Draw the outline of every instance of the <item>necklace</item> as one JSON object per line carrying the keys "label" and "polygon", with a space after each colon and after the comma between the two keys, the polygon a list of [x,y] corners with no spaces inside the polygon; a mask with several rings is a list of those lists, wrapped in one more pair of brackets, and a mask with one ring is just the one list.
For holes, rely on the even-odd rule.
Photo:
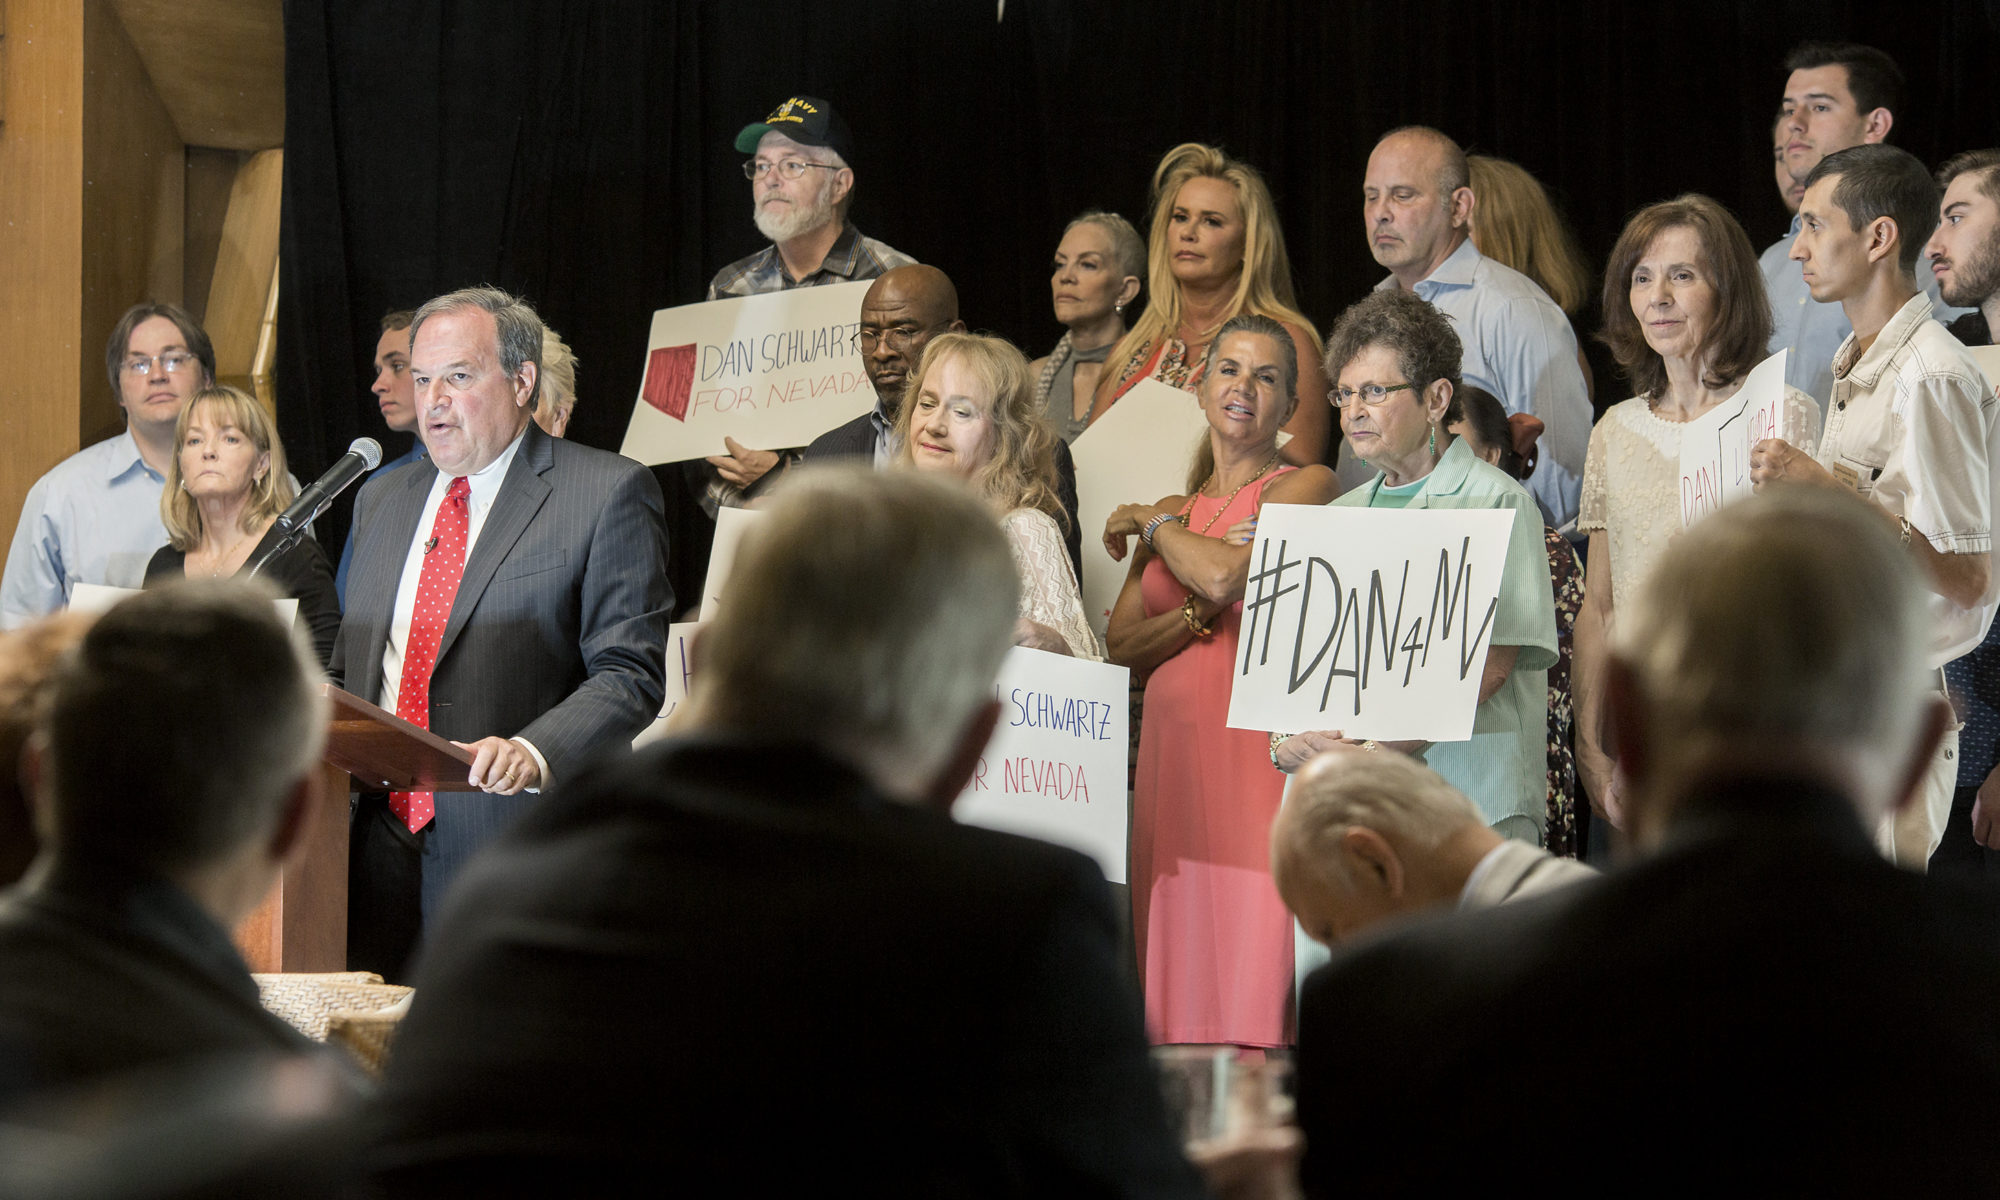
{"label": "necklace", "polygon": [[[1228,509],[1240,492],[1265,475],[1278,461],[1279,453],[1275,450],[1254,475],[1247,479],[1234,490],[1198,532],[1205,535],[1224,511]],[[1209,478],[1190,497],[1177,517],[1184,526],[1191,526],[1191,512],[1194,500],[1216,482],[1217,474],[1213,471]]]}
{"label": "necklace", "polygon": [[241,536],[220,553],[214,556],[210,561],[210,568],[207,572],[209,578],[220,578],[224,575],[222,568],[249,539],[249,534]]}

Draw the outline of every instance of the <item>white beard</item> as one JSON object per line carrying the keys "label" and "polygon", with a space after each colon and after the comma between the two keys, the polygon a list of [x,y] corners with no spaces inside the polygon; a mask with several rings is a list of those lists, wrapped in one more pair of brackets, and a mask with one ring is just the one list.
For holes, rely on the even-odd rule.
{"label": "white beard", "polygon": [[789,205],[786,209],[767,208],[761,203],[753,203],[753,219],[760,233],[773,243],[784,243],[830,223],[836,217],[830,198],[830,188],[822,188],[812,201],[803,207]]}

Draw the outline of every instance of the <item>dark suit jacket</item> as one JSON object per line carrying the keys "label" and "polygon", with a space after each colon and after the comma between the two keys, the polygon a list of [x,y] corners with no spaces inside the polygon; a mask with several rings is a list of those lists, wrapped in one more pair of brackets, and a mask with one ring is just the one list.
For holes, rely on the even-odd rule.
{"label": "dark suit jacket", "polygon": [[[845,458],[873,458],[876,433],[869,413],[864,413],[813,440],[805,450],[805,463],[829,463]],[[1065,544],[1077,579],[1081,579],[1081,531],[1077,521],[1078,507],[1075,464],[1069,446],[1058,439],[1055,447],[1058,478],[1058,498],[1069,519],[1063,523]]]}
{"label": "dark suit jacket", "polygon": [[257,987],[225,931],[184,893],[163,882],[107,866],[67,863],[0,896],[0,1109],[34,1091],[92,1083],[141,1068],[186,1065],[217,1056],[311,1053],[314,1045],[260,1005]]}
{"label": "dark suit jacket", "polygon": [[[657,715],[663,698],[665,635],[673,600],[664,574],[666,551],[659,486],[644,466],[614,454],[547,436],[531,422],[468,558],[430,683],[430,729],[443,736],[465,742],[491,735],[526,738],[544,755],[557,785],[594,751],[627,743]],[[340,686],[373,703],[382,693],[382,662],[399,582],[437,469],[428,459],[370,480],[355,501],[356,543],[344,617],[330,670]],[[439,792],[426,853],[431,865],[450,869],[533,803],[533,797]],[[425,890],[435,886],[427,868]]]}
{"label": "dark suit jacket", "polygon": [[1888,865],[1841,797],[1794,784],[1743,784],[1711,791],[1659,856],[1548,897],[1441,919],[1360,947],[1309,977],[1301,1004],[1297,1107],[1308,1145],[1304,1174],[1309,1196],[1464,1195],[1531,1164],[1536,1194],[1990,1195],[1995,1173],[1987,1150],[2000,1123],[2000,903]]}
{"label": "dark suit jacket", "polygon": [[1043,843],[971,827],[881,797],[848,768],[810,749],[710,735],[677,737],[596,767],[510,832],[467,872],[428,942],[385,1086],[384,1172],[394,1195],[655,1192],[664,1184],[703,1194],[768,1195],[1198,1195],[1201,1190],[1167,1129],[1133,991],[1122,975],[1105,881],[1085,857]]}

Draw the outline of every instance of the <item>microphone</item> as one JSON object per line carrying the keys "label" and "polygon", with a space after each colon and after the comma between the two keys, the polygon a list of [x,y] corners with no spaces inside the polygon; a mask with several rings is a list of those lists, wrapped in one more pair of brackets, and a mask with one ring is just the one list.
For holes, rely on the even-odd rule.
{"label": "microphone", "polygon": [[378,442],[371,438],[364,437],[353,440],[347,453],[340,458],[314,483],[305,489],[275,522],[274,530],[287,537],[292,537],[300,532],[323,512],[335,497],[381,463],[382,451]]}

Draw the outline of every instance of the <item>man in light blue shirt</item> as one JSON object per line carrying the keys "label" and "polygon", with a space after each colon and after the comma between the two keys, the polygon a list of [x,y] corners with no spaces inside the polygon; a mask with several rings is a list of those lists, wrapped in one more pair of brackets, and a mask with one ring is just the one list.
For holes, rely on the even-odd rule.
{"label": "man in light blue shirt", "polygon": [[[1784,64],[1789,73],[1776,130],[1777,148],[1794,183],[1802,182],[1825,156],[1857,145],[1886,142],[1894,125],[1894,110],[1900,106],[1905,76],[1892,58],[1882,51],[1859,44],[1808,42],[1794,49]],[[1825,414],[1833,388],[1833,358],[1851,330],[1841,304],[1813,301],[1798,264],[1788,256],[1801,228],[1796,214],[1785,236],[1764,251],[1759,260],[1774,316],[1770,353],[1788,349],[1787,383],[1814,397]],[[1960,310],[1943,310],[1934,279],[1920,279],[1944,321]]]}
{"label": "man in light blue shirt", "polygon": [[[1463,345],[1463,381],[1495,394],[1510,413],[1530,413],[1544,422],[1541,459],[1525,484],[1551,523],[1560,529],[1574,525],[1593,414],[1573,332],[1566,316],[1538,285],[1524,275],[1479,254],[1469,239],[1474,200],[1463,150],[1448,136],[1426,127],[1405,127],[1385,135],[1370,155],[1364,186],[1364,219],[1373,257],[1393,273],[1377,287],[1410,290],[1450,317]],[[1348,487],[1371,476],[1364,469],[1356,479],[1343,445],[1342,483]]]}
{"label": "man in light blue shirt", "polygon": [[64,607],[77,582],[139,588],[150,556],[169,541],[160,516],[160,500],[179,415],[191,397],[214,381],[215,359],[210,339],[190,315],[174,304],[142,303],[125,312],[107,342],[106,363],[110,382],[126,415],[126,432],[80,451],[49,471],[30,489],[22,510],[0,584],[0,629],[13,629]]}

